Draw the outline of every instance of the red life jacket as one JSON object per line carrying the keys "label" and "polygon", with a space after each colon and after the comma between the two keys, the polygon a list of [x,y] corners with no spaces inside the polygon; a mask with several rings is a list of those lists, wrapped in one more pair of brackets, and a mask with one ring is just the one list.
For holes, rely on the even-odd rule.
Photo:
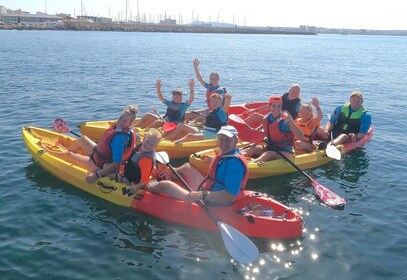
{"label": "red life jacket", "polygon": [[136,134],[133,130],[129,129],[125,129],[119,130],[116,129],[116,123],[114,123],[104,134],[101,139],[96,146],[94,146],[93,152],[91,155],[91,157],[96,166],[103,169],[103,165],[107,163],[111,163],[113,161],[112,156],[112,152],[110,146],[112,140],[116,135],[121,134],[126,134],[130,131],[130,141],[128,141],[123,154],[122,161],[124,161],[130,156],[134,146],[136,143]]}
{"label": "red life jacket", "polygon": [[291,132],[284,132],[280,131],[279,127],[279,123],[288,117],[285,113],[281,114],[279,118],[278,118],[272,123],[269,122],[269,115],[272,113],[268,113],[263,119],[263,127],[266,133],[266,134],[268,141],[272,141],[277,147],[282,148],[288,146],[292,146],[294,145],[293,138],[293,133]]}
{"label": "red life jacket", "polygon": [[201,189],[210,191],[216,181],[216,170],[220,160],[223,158],[227,158],[234,157],[239,158],[242,163],[243,164],[245,169],[245,173],[242,181],[240,186],[240,190],[237,196],[237,200],[244,196],[244,190],[246,186],[248,179],[249,172],[247,162],[245,157],[239,153],[234,154],[230,155],[225,155],[219,154],[213,159],[209,167],[208,175],[204,178],[200,185],[201,185]]}

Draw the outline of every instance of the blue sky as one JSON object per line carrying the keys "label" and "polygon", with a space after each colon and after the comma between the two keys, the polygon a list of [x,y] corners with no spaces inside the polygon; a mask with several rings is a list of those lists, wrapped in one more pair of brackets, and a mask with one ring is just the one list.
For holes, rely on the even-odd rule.
{"label": "blue sky", "polygon": [[[127,16],[135,18],[138,10],[140,15],[145,15],[146,19],[156,20],[160,15],[182,20],[184,24],[191,22],[191,18],[207,21],[215,21],[219,18],[220,22],[254,26],[274,26],[297,27],[301,25],[309,25],[321,27],[342,28],[357,28],[392,30],[390,29],[407,30],[407,22],[405,14],[404,0],[292,0],[277,1],[273,0],[253,0],[249,1],[213,0],[128,0],[129,6]],[[0,5],[13,9],[21,8],[32,13],[39,11],[44,12],[46,7],[48,14],[65,13],[81,15],[81,0],[0,0]],[[116,19],[125,19],[126,0],[82,0],[87,15],[102,16],[109,16]]]}

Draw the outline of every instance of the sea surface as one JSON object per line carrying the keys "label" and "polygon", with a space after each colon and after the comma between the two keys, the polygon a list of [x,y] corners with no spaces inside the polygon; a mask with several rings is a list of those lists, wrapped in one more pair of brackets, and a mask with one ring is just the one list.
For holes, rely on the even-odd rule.
{"label": "sea surface", "polygon": [[[407,195],[406,126],[405,107],[407,103],[407,37],[318,35],[314,36],[144,33],[47,31],[11,31],[0,31],[0,159],[0,279],[307,279],[407,279]],[[292,83],[300,83],[302,100],[309,101],[315,96],[319,98],[325,117],[338,105],[347,102],[352,91],[360,90],[365,96],[364,106],[372,115],[375,136],[366,146],[336,161],[306,172],[347,200],[345,210],[335,210],[322,205],[315,195],[309,181],[299,173],[252,181],[247,188],[264,192],[289,205],[302,211],[305,224],[303,239],[295,246],[270,240],[262,247],[259,259],[250,265],[239,264],[232,260],[225,250],[219,233],[207,232],[159,220],[113,204],[93,196],[57,179],[40,168],[28,154],[21,137],[21,129],[25,124],[49,128],[57,117],[63,118],[78,133],[76,125],[83,121],[115,119],[127,104],[137,104],[142,113],[151,112],[151,104],[163,112],[164,108],[155,95],[155,80],[163,80],[163,94],[169,98],[172,88],[181,87],[187,90],[187,80],[195,77],[192,60],[199,57],[202,76],[207,80],[211,71],[220,72],[220,82],[233,95],[232,104],[266,100],[273,94],[286,92]],[[204,107],[204,88],[197,84],[197,96],[191,108],[195,109]]]}

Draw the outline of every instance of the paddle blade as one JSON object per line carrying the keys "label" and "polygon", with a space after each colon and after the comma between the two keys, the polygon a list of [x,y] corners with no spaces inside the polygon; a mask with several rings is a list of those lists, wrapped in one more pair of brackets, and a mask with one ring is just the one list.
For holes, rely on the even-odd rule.
{"label": "paddle blade", "polygon": [[238,137],[242,140],[247,142],[256,143],[256,144],[260,143],[264,140],[265,136],[265,133],[260,131],[252,130],[244,129],[246,130],[242,130],[238,131]]}
{"label": "paddle blade", "polygon": [[328,189],[313,179],[312,182],[314,189],[316,193],[324,203],[330,207],[335,208],[342,208],[344,207],[346,203],[345,199],[342,198],[332,191]]}
{"label": "paddle blade", "polygon": [[175,123],[171,122],[165,122],[163,126],[163,131],[168,133],[169,132],[173,131],[177,126]]}
{"label": "paddle blade", "polygon": [[341,154],[338,148],[335,146],[331,144],[328,144],[327,149],[326,147],[326,152],[327,156],[334,159],[339,160],[341,159]]}
{"label": "paddle blade", "polygon": [[156,157],[156,160],[160,163],[166,165],[169,163],[169,157],[167,152],[163,151],[160,151],[155,153]]}
{"label": "paddle blade", "polygon": [[248,238],[240,232],[234,228],[219,221],[218,220],[217,224],[221,232],[221,233],[225,247],[230,255],[236,260],[241,263],[245,264],[253,262],[258,258],[259,252],[257,246]]}
{"label": "paddle blade", "polygon": [[52,127],[55,132],[62,133],[66,133],[70,132],[70,129],[66,122],[62,119],[61,118],[57,118],[54,122]]}

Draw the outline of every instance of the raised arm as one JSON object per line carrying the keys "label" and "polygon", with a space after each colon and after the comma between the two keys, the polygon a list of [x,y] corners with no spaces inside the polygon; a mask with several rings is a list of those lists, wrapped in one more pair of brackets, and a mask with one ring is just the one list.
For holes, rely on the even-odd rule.
{"label": "raised arm", "polygon": [[200,82],[202,86],[205,86],[205,82],[202,77],[199,71],[199,68],[198,67],[200,63],[198,59],[199,58],[195,58],[193,61],[194,70],[197,78],[199,82]]}
{"label": "raised arm", "polygon": [[157,80],[156,82],[156,86],[157,94],[158,98],[162,101],[160,102],[165,102],[166,99],[163,96],[161,90],[163,84],[161,80]]}
{"label": "raised arm", "polygon": [[190,89],[190,96],[188,101],[187,102],[190,106],[194,100],[194,87],[195,83],[194,79],[190,79],[188,82],[188,85]]}
{"label": "raised arm", "polygon": [[317,112],[317,116],[316,121],[317,119],[318,123],[320,123],[323,117],[323,114],[321,108],[320,110],[320,106],[318,98],[314,97],[313,96],[311,104],[316,108]]}
{"label": "raised arm", "polygon": [[223,106],[223,110],[226,112],[228,112],[231,102],[232,96],[230,94],[226,93],[224,94],[225,102]]}

